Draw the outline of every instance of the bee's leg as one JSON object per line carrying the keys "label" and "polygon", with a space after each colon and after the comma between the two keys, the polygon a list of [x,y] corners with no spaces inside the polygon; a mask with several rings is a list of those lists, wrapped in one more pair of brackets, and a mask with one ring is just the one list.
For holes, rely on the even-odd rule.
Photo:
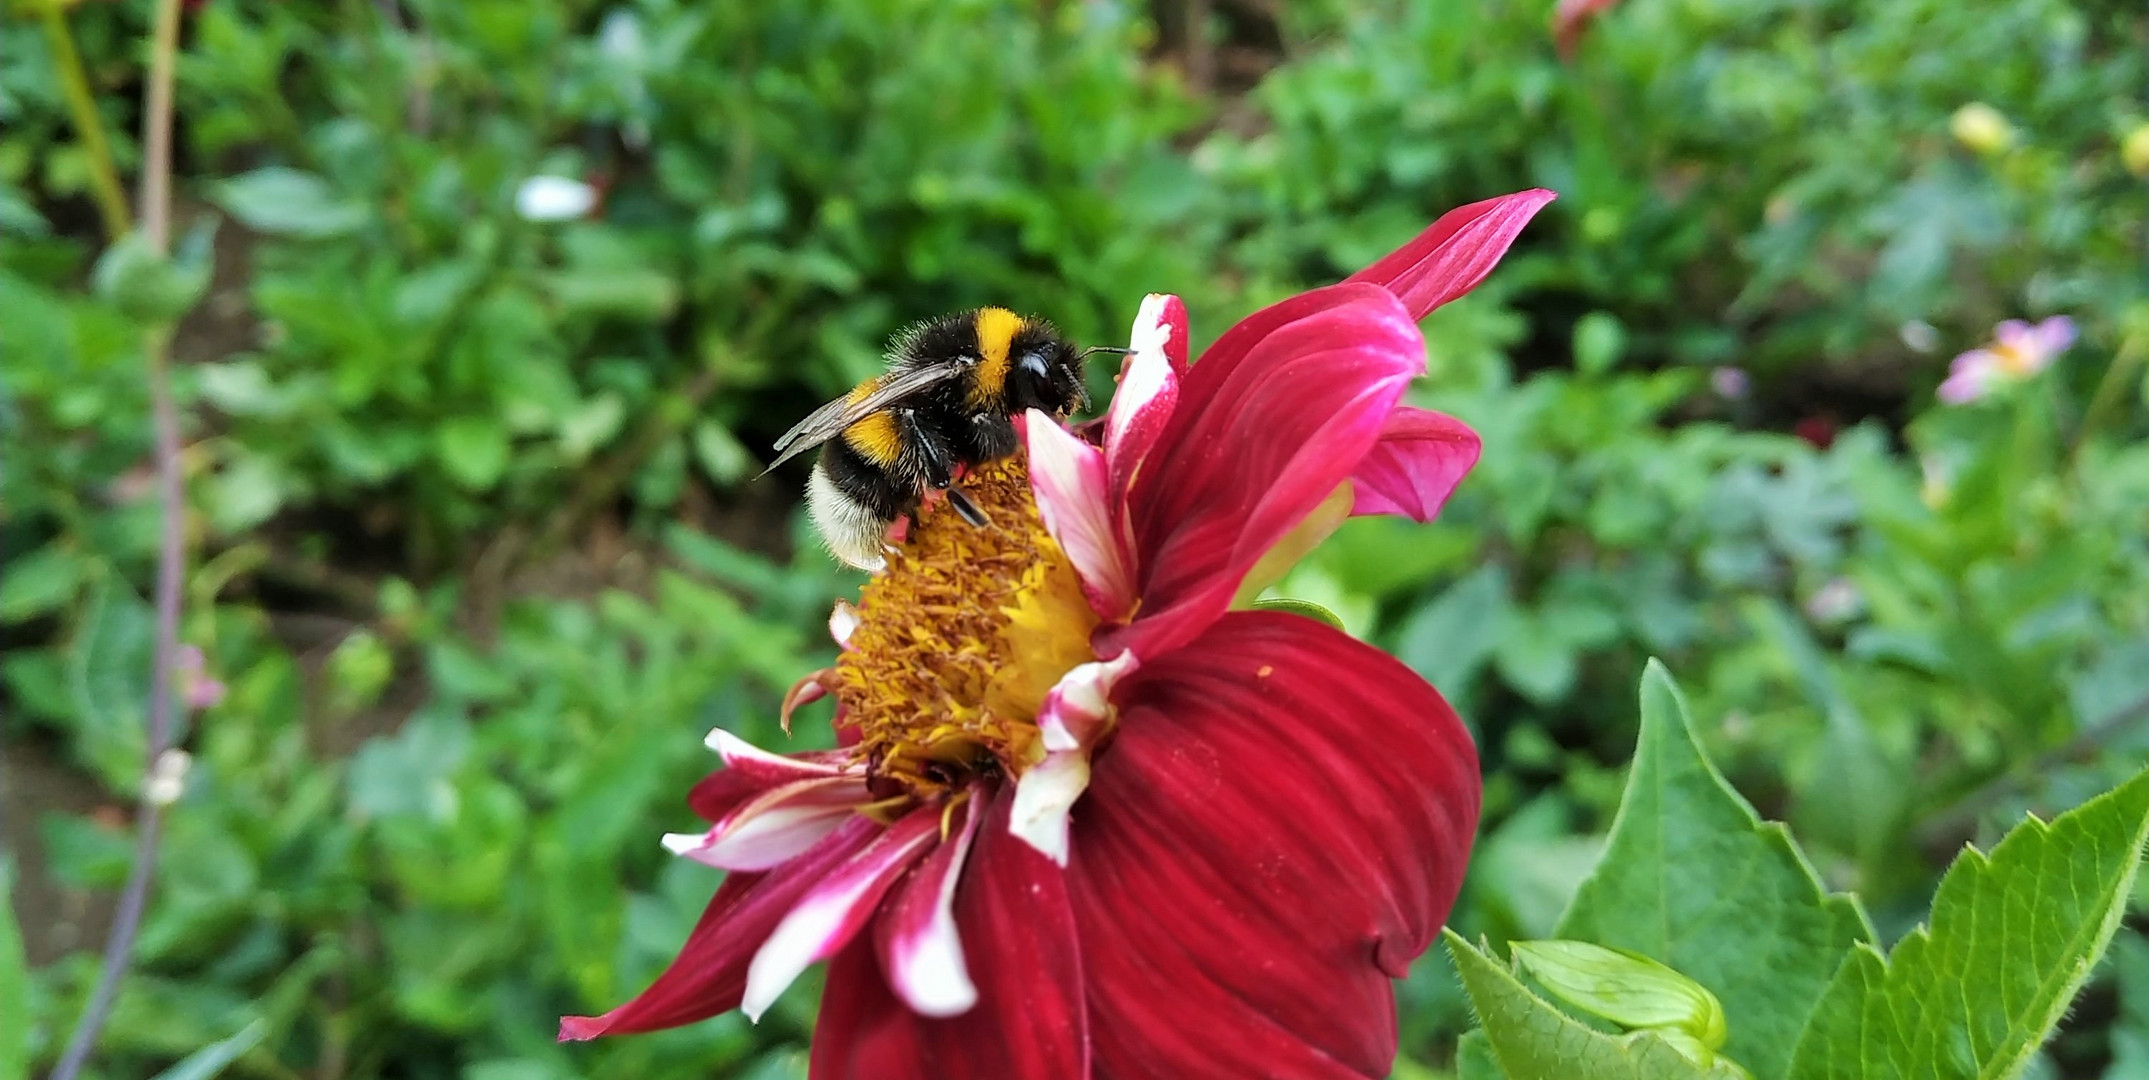
{"label": "bee's leg", "polygon": [[984,528],[990,525],[990,519],[985,513],[961,488],[950,486],[946,491],[948,502],[967,523],[976,528]]}

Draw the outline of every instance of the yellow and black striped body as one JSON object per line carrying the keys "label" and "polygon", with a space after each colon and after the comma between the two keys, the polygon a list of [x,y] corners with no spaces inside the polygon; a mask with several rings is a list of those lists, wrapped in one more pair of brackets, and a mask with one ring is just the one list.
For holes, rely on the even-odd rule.
{"label": "yellow and black striped body", "polygon": [[824,445],[808,490],[811,515],[836,556],[854,565],[875,570],[881,563],[881,544],[890,524],[916,510],[927,490],[948,487],[963,470],[1010,455],[1018,446],[1012,416],[1033,407],[1060,418],[1086,403],[1077,352],[1048,323],[990,307],[925,321],[901,333],[890,343],[890,373],[865,382],[849,394],[849,402],[866,402],[893,379],[937,373],[946,376],[852,421]]}

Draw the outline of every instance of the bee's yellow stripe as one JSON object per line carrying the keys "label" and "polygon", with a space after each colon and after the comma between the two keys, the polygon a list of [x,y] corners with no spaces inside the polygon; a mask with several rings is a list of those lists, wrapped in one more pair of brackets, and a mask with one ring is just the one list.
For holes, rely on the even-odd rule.
{"label": "bee's yellow stripe", "polygon": [[983,408],[1000,401],[1011,364],[1010,349],[1012,338],[1024,325],[1023,318],[1004,308],[988,307],[980,310],[975,317],[975,328],[979,345],[981,362],[969,389],[968,404],[973,408]]}
{"label": "bee's yellow stripe", "polygon": [[853,423],[844,430],[842,437],[858,453],[877,466],[885,468],[893,464],[901,452],[901,435],[894,417],[885,411],[870,414]]}

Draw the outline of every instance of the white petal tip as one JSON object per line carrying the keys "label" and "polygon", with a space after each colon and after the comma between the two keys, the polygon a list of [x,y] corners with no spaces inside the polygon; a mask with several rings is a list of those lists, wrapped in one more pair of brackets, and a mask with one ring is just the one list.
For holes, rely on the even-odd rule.
{"label": "white petal tip", "polygon": [[685,856],[703,847],[706,840],[706,833],[666,833],[660,840],[667,851],[676,856]]}

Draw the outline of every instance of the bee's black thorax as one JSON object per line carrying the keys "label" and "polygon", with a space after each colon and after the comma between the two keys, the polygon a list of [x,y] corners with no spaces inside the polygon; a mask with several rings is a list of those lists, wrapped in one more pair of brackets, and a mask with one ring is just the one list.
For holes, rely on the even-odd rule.
{"label": "bee's black thorax", "polygon": [[[914,380],[918,387],[841,428],[841,434],[824,442],[808,502],[830,547],[854,565],[872,566],[881,532],[896,519],[915,511],[927,490],[951,487],[961,471],[1007,457],[1020,448],[1012,417],[1034,408],[1060,420],[1086,403],[1078,352],[1048,323],[999,308],[981,308],[920,322],[891,341],[889,379],[907,374],[936,376]],[[877,380],[854,391],[854,398],[884,384]]]}
{"label": "bee's black thorax", "polygon": [[959,465],[972,466],[1012,455],[1018,445],[1011,417],[1033,407],[1058,417],[1077,409],[1086,399],[1076,352],[1047,321],[1016,316],[1002,309],[987,308],[945,316],[923,323],[895,341],[891,357],[896,367],[965,364],[965,376],[942,384],[922,395],[916,406],[920,426],[941,435]]}

